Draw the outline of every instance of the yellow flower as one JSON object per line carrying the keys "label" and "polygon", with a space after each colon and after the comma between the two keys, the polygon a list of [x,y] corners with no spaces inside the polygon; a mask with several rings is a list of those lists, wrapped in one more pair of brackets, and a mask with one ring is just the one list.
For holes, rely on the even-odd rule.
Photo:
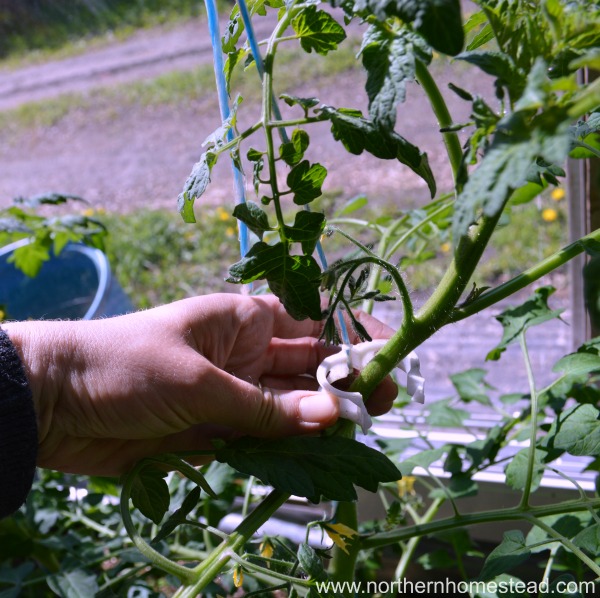
{"label": "yellow flower", "polygon": [[268,559],[272,557],[274,553],[274,549],[273,545],[269,539],[265,539],[260,545],[259,549],[260,551],[260,556]]}
{"label": "yellow flower", "polygon": [[233,574],[233,578],[234,584],[236,588],[240,588],[243,584],[243,577],[244,577],[242,568],[238,566],[237,565],[234,569]]}
{"label": "yellow flower", "polygon": [[6,315],[4,310],[0,308],[0,321],[4,319]]}
{"label": "yellow flower", "polygon": [[558,218],[558,211],[552,208],[547,208],[542,211],[542,219],[547,222],[553,222],[557,220]]}
{"label": "yellow flower", "polygon": [[402,497],[408,494],[415,495],[414,485],[416,480],[416,476],[404,476],[403,478],[397,481],[397,485],[399,496]]}
{"label": "yellow flower", "polygon": [[443,253],[448,253],[451,249],[451,245],[449,242],[445,242],[441,244],[440,248]]}
{"label": "yellow flower", "polygon": [[555,201],[559,201],[565,198],[565,193],[564,189],[560,188],[555,188],[551,193],[551,198]]}
{"label": "yellow flower", "polygon": [[86,217],[90,217],[94,215],[95,214],[95,210],[92,208],[85,208],[87,209],[83,210],[82,215]]}
{"label": "yellow flower", "polygon": [[216,209],[216,213],[219,220],[223,221],[227,221],[230,217],[226,210],[225,210],[220,206],[219,205]]}
{"label": "yellow flower", "polygon": [[228,237],[231,237],[235,235],[236,231],[234,227],[233,227],[230,226],[226,228],[225,233]]}
{"label": "yellow flower", "polygon": [[347,554],[349,554],[348,549],[348,545],[356,535],[357,537],[359,532],[341,523],[322,523],[321,526],[332,541],[343,551]]}

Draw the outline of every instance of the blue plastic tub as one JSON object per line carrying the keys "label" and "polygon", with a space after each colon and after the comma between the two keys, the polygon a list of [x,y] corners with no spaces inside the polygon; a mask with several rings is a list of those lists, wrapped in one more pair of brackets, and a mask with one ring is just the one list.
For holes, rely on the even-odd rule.
{"label": "blue plastic tub", "polygon": [[14,250],[28,243],[28,240],[23,240],[0,248],[0,305],[5,313],[6,319],[20,320],[35,319],[88,319],[118,315],[133,311],[133,305],[111,274],[110,265],[106,256],[101,250],[89,247],[82,244],[68,244],[58,256],[52,255],[50,259],[44,263],[38,275],[32,278],[25,275],[12,264],[9,259]]}

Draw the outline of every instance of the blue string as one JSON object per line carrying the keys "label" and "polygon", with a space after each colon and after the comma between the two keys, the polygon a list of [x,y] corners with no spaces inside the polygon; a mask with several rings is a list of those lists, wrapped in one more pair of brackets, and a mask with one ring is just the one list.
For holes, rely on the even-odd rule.
{"label": "blue string", "polygon": [[[217,7],[215,0],[205,0],[205,4],[207,12],[209,29],[213,53],[214,68],[218,97],[220,112],[222,121],[226,121],[230,115],[229,99],[224,72],[224,67],[219,28]],[[241,172],[237,167],[232,159],[231,163],[233,172],[236,203],[245,203],[245,193],[243,176]],[[242,222],[238,220],[239,231],[240,253],[243,258],[248,251],[249,247],[248,230],[246,225]],[[233,130],[230,129],[227,133],[227,141],[233,140]]]}

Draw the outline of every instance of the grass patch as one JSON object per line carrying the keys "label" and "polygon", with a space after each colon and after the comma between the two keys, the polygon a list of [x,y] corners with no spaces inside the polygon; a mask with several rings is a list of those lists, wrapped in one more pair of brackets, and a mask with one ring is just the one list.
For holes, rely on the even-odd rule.
{"label": "grass patch", "polygon": [[239,259],[236,221],[221,207],[212,210],[203,210],[201,221],[194,225],[184,223],[179,214],[168,211],[142,211],[125,215],[115,214],[103,214],[98,217],[106,226],[109,233],[106,243],[106,250],[113,273],[136,307],[147,308],[191,296],[221,291],[237,292],[240,287],[224,282],[228,266]]}
{"label": "grass patch", "polygon": [[16,2],[4,3],[0,23],[0,58],[11,58],[11,64],[35,51],[34,61],[79,53],[85,50],[90,40],[109,33],[106,40],[123,39],[141,28],[175,22],[197,16],[200,12],[202,4],[193,0],[116,0],[20,0]]}
{"label": "grass patch", "polygon": [[[211,210],[204,210],[197,224],[185,224],[177,213],[166,211],[142,211],[125,215],[105,214],[99,217],[108,228],[107,253],[115,276],[136,307],[145,308],[192,296],[214,292],[239,292],[239,286],[225,282],[228,266],[239,259],[236,222],[226,209],[219,207]],[[497,230],[490,247],[475,276],[479,286],[488,285],[493,286],[519,273],[521,268],[531,266],[566,243],[564,207],[544,198],[540,202],[514,208],[507,223]],[[412,290],[418,292],[430,291],[443,275],[451,256],[450,247],[433,239],[431,249],[435,254],[434,259],[406,268],[406,278]],[[331,261],[352,250],[339,234],[325,240],[325,248]],[[554,209],[557,217],[549,222],[541,216],[545,209]]]}
{"label": "grass patch", "polygon": [[[111,87],[95,89],[87,93],[71,93],[43,101],[26,103],[14,109],[0,112],[0,129],[16,132],[22,129],[54,126],[75,111],[82,113],[87,120],[95,119],[104,112],[111,113],[116,109],[127,109],[141,106],[176,105],[196,102],[216,97],[213,66],[209,64],[190,71],[174,71],[149,80],[132,82]],[[356,47],[354,43],[349,43],[324,57],[316,58],[303,52],[284,50],[279,54],[276,67],[280,90],[324,77],[332,78],[353,68],[360,68],[355,59]],[[259,78],[251,72],[242,73],[241,68],[233,75],[232,94],[240,94],[250,102],[260,98],[261,88]]]}

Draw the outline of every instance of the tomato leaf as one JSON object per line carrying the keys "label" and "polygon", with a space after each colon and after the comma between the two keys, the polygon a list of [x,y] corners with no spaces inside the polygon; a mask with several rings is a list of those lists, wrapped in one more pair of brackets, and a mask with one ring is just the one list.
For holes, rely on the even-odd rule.
{"label": "tomato leaf", "polygon": [[442,498],[451,497],[455,499],[474,496],[477,495],[479,487],[476,481],[472,479],[470,474],[465,473],[456,473],[451,477],[449,482],[445,489],[439,488],[435,488],[429,493],[429,497],[434,498]]}
{"label": "tomato leaf", "polygon": [[501,98],[503,94],[501,89],[506,87],[512,100],[514,100],[520,97],[525,87],[526,81],[525,73],[517,67],[512,59],[509,55],[502,52],[492,51],[467,51],[456,56],[456,59],[462,60],[477,66],[487,74],[496,77],[495,83],[497,96]]}
{"label": "tomato leaf", "polygon": [[560,359],[553,367],[553,371],[558,372],[562,372],[561,376],[539,392],[539,399],[542,404],[553,401],[560,400],[572,395],[572,388],[586,383],[589,377],[593,372],[600,371],[600,339],[596,338],[589,341],[583,345],[575,352],[567,355]]}
{"label": "tomato leaf", "polygon": [[283,93],[279,97],[289,106],[293,106],[297,105],[301,107],[306,113],[312,108],[319,104],[318,98],[312,97],[308,98],[304,98]]}
{"label": "tomato leaf", "polygon": [[[505,468],[506,482],[510,487],[516,490],[523,490],[527,481],[527,471],[530,448],[524,448],[515,454]],[[539,449],[535,449],[533,476],[530,488],[532,492],[538,488],[542,478],[544,470],[543,460],[545,456],[545,452]]]}
{"label": "tomato leaf", "polygon": [[396,105],[405,101],[406,95],[406,83],[415,80],[415,65],[417,59],[427,64],[431,61],[431,51],[421,36],[407,29],[403,29],[394,34],[378,24],[370,26],[364,36],[360,53],[363,65],[368,73],[366,89],[369,100],[369,116],[375,124],[390,131],[396,125]]}
{"label": "tomato leaf", "polygon": [[300,39],[301,46],[308,54],[314,50],[317,54],[326,55],[329,51],[337,49],[338,45],[346,38],[346,34],[342,26],[328,13],[322,10],[318,10],[315,5],[310,5],[292,20],[292,26],[296,34]]}
{"label": "tomato leaf", "polygon": [[315,504],[322,499],[346,501],[356,500],[355,484],[372,492],[376,491],[379,483],[398,480],[402,476],[395,465],[383,454],[352,439],[334,436],[324,437],[309,437],[305,436],[278,439],[261,439],[246,437],[234,441],[217,450],[215,456],[218,461],[225,462],[239,471],[256,477],[279,490],[293,495],[306,497]]}
{"label": "tomato leaf", "polygon": [[152,544],[157,544],[168,537],[176,528],[178,526],[185,522],[189,514],[198,504],[200,497],[200,487],[195,486],[185,498],[180,508],[173,512],[161,526],[157,534],[152,540]]}
{"label": "tomato leaf", "polygon": [[600,456],[600,411],[591,404],[575,405],[563,413],[559,413],[553,422],[543,443],[544,448],[551,450],[565,451],[571,455],[580,456]]}
{"label": "tomato leaf", "polygon": [[302,129],[295,129],[292,134],[291,141],[284,143],[280,146],[280,156],[288,165],[293,166],[299,163],[302,159],[309,145],[309,135]]}
{"label": "tomato leaf", "polygon": [[457,202],[454,221],[454,236],[457,240],[468,232],[469,227],[479,216],[481,210],[485,216],[495,217],[502,209],[510,194],[526,182],[532,165],[541,155],[548,163],[562,162],[568,152],[568,139],[566,125],[557,123],[556,131],[545,131],[527,126],[526,122],[517,112],[501,121],[490,147],[478,167],[469,178]]}
{"label": "tomato leaf", "polygon": [[438,448],[436,449],[431,449],[422,451],[403,461],[400,466],[403,475],[410,475],[416,467],[428,468],[433,463],[441,458],[445,452],[443,448]]}
{"label": "tomato leaf", "polygon": [[427,423],[432,426],[439,427],[461,428],[465,419],[469,416],[469,412],[465,410],[457,408],[451,404],[451,399],[434,401],[429,408],[429,413],[426,418]]}
{"label": "tomato leaf", "polygon": [[486,560],[479,576],[479,581],[485,581],[490,580],[501,574],[507,572],[530,558],[531,551],[527,546],[522,532],[518,530],[513,530],[504,533],[503,539],[500,545],[495,548],[489,555]]}
{"label": "tomato leaf", "polygon": [[317,263],[311,256],[303,255],[290,255],[285,244],[281,243],[269,245],[263,242],[258,242],[252,246],[246,256],[229,268],[229,282],[245,284],[260,279],[266,279],[271,290],[281,301],[290,315],[296,319],[301,320],[308,317],[315,320],[321,320],[321,312],[319,290],[321,272]]}
{"label": "tomato leaf", "polygon": [[258,236],[258,238],[262,240],[264,232],[265,232],[271,229],[267,215],[258,205],[253,202],[248,201],[248,202],[237,204],[233,211],[233,216],[247,225],[250,230]]}
{"label": "tomato leaf", "polygon": [[389,131],[376,126],[373,122],[363,117],[361,111],[348,109],[338,109],[328,106],[321,107],[322,115],[332,122],[331,129],[334,139],[341,142],[350,153],[358,155],[365,151],[381,159],[397,160],[409,167],[427,183],[432,197],[435,195],[436,189],[435,179],[429,165],[427,155],[394,131]]}
{"label": "tomato leaf", "polygon": [[535,290],[534,294],[521,305],[517,307],[507,309],[495,318],[503,325],[503,336],[501,342],[487,354],[486,360],[498,360],[502,354],[510,344],[518,340],[520,334],[524,332],[529,328],[555,318],[559,318],[563,310],[551,310],[548,304],[548,298],[556,290],[546,285]]}
{"label": "tomato leaf", "polygon": [[353,15],[359,14],[363,19],[372,13],[378,20],[383,21],[388,17],[397,17],[403,22],[412,23],[412,27],[424,38],[429,45],[440,52],[450,55],[456,55],[462,50],[464,43],[464,33],[462,21],[460,0],[364,0],[356,3],[352,0],[330,0],[333,5],[342,5],[348,14]]}
{"label": "tomato leaf", "polygon": [[211,171],[217,159],[215,154],[211,152],[205,152],[194,166],[184,185],[183,191],[179,194],[177,202],[178,210],[186,223],[195,223],[196,221],[193,208],[195,200],[201,196],[205,191],[210,181]]}
{"label": "tomato leaf", "polygon": [[485,381],[486,370],[479,368],[472,368],[449,376],[462,401],[469,403],[473,401],[486,405],[490,405],[490,400],[486,392],[494,388]]}
{"label": "tomato leaf", "polygon": [[327,174],[326,168],[317,163],[311,165],[308,160],[304,160],[292,168],[287,177],[287,185],[294,194],[293,201],[298,205],[306,205],[318,197],[322,194],[321,188]]}
{"label": "tomato leaf", "polygon": [[587,551],[594,556],[600,552],[600,523],[596,523],[588,527],[585,528],[576,535],[572,540],[575,545]]}
{"label": "tomato leaf", "polygon": [[285,233],[287,238],[291,241],[301,243],[304,255],[311,255],[313,252],[319,239],[323,232],[325,225],[325,217],[323,213],[311,212],[304,210],[296,213],[294,224],[291,226],[285,226]]}
{"label": "tomato leaf", "polygon": [[169,491],[168,486],[165,480],[166,472],[155,467],[147,466],[141,469],[133,481],[131,493],[131,499],[135,507],[146,517],[156,524],[160,523],[168,509],[170,501]]}
{"label": "tomato leaf", "polygon": [[64,598],[79,598],[82,596],[93,596],[97,595],[99,588],[96,577],[93,573],[88,573],[80,568],[72,571],[66,571],[52,575],[47,578],[47,583],[50,588],[55,594]]}
{"label": "tomato leaf", "polygon": [[300,565],[305,572],[313,579],[323,579],[327,577],[325,573],[321,558],[319,556],[315,550],[309,545],[305,543],[301,543],[296,554]]}

